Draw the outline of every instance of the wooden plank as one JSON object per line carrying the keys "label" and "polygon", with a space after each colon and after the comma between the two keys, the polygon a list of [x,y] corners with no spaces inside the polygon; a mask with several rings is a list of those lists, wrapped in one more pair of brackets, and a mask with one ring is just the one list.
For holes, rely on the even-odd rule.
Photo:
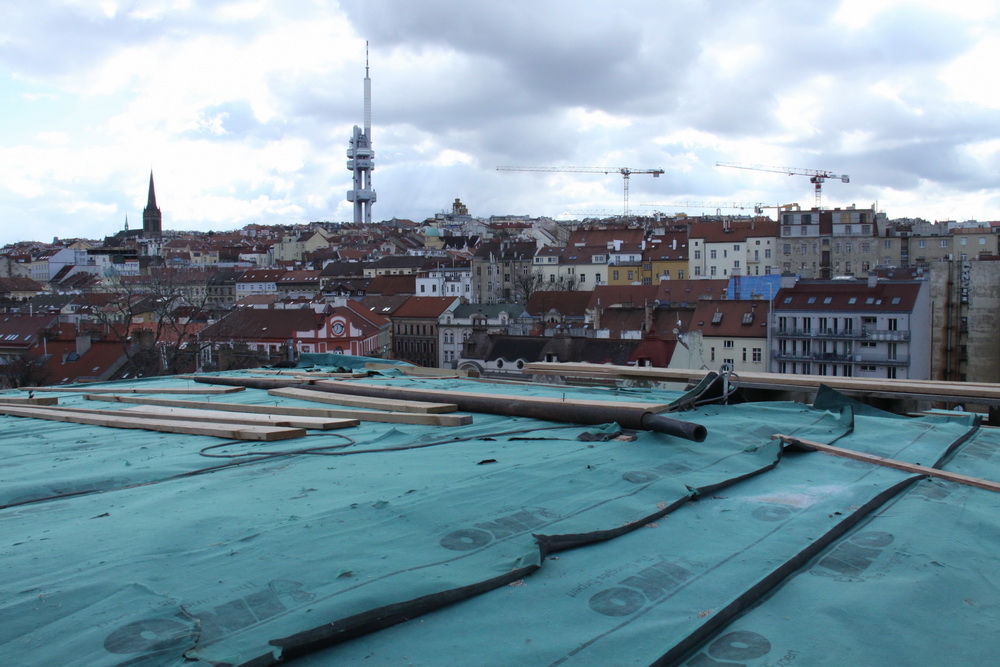
{"label": "wooden plank", "polygon": [[327,430],[359,426],[360,421],[356,419],[312,417],[300,417],[245,413],[208,409],[153,406],[134,406],[111,412],[124,413],[131,415],[142,415],[157,418],[182,419],[196,421],[291,427],[320,430]]}
{"label": "wooden plank", "polygon": [[368,372],[309,372],[302,370],[280,370],[258,369],[248,370],[248,374],[258,375],[291,376],[297,378],[357,378],[368,377]]}
{"label": "wooden plank", "polygon": [[[1000,399],[1000,384],[896,379],[741,372],[738,376],[742,384],[762,386],[769,384],[815,388],[822,384],[838,389],[853,389],[861,391],[890,391],[896,394],[925,394],[937,396],[950,396],[954,399],[972,399],[977,398]],[[578,363],[535,362],[526,364],[524,370],[538,375],[572,375],[578,377],[591,377],[642,378],[669,381],[688,381],[699,380],[709,372],[703,369],[676,369]]]}
{"label": "wooden plank", "polygon": [[947,471],[855,451],[780,434],[774,434],[770,438],[780,440],[787,444],[792,444],[815,450],[829,455],[861,461],[912,473],[921,474],[953,482],[1000,493],[1000,483]]}
{"label": "wooden plank", "polygon": [[[407,412],[431,414],[454,412],[458,407],[454,404],[448,403],[393,399],[375,398],[360,396],[351,396],[334,393],[326,393],[327,396],[336,397],[336,400],[323,401],[348,406],[399,412]],[[337,385],[337,381],[321,380],[314,384],[318,386],[324,386]],[[274,389],[268,392],[273,394]]]}
{"label": "wooden plank", "polygon": [[[473,418],[469,415],[441,415],[321,408],[294,406],[262,405],[235,403],[220,403],[119,395],[105,395],[84,395],[89,400],[199,409],[218,409],[234,412],[312,417],[356,419],[365,422],[395,423],[451,427],[472,424]],[[309,396],[301,400],[313,400],[312,394],[320,392],[310,392]]]}
{"label": "wooden plank", "polygon": [[15,405],[30,405],[49,406],[58,404],[58,397],[27,397],[1,396],[0,403]]}
{"label": "wooden plank", "polygon": [[[418,400],[424,396],[435,396],[440,395],[478,399],[482,398],[497,399],[511,398],[523,403],[532,403],[540,405],[548,405],[564,403],[587,407],[602,408],[612,405],[617,407],[642,409],[652,412],[657,412],[667,408],[669,404],[662,404],[646,402],[623,402],[611,400],[604,401],[583,399],[574,396],[568,397],[550,397],[526,396],[519,394],[507,394],[455,391],[448,389],[428,389],[416,387],[393,387],[394,391],[402,392],[412,397],[412,400]],[[379,386],[366,383],[349,383],[353,384],[362,384],[366,386]],[[339,383],[328,384],[335,390]],[[321,382],[316,385],[323,385],[328,383]],[[387,399],[374,399],[382,401]]]}
{"label": "wooden plank", "polygon": [[428,377],[447,378],[466,377],[470,377],[470,372],[465,370],[460,370],[426,367],[369,362],[365,364],[365,369],[376,370],[397,370],[405,375],[419,377]]}
{"label": "wooden plank", "polygon": [[135,429],[196,435],[205,435],[235,440],[272,441],[303,437],[306,433],[305,429],[261,426],[202,424],[193,424],[183,421],[154,419],[135,417],[119,417],[110,415],[88,414],[52,408],[9,406],[0,406],[0,413],[13,416],[127,429]]}
{"label": "wooden plank", "polygon": [[226,387],[213,386],[209,387],[173,388],[125,387],[114,388],[108,387],[88,387],[75,386],[60,387],[54,386],[52,387],[21,387],[20,391],[49,392],[70,392],[105,393],[164,394],[227,394],[244,391],[245,387],[232,386]]}

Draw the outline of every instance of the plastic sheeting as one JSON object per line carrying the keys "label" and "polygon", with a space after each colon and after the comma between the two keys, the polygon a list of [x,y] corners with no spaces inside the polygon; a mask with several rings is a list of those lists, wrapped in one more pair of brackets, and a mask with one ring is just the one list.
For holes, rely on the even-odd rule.
{"label": "plastic sheeting", "polygon": [[[684,415],[709,427],[709,439],[698,444],[655,433],[618,434],[617,426],[587,427],[477,414],[472,425],[448,429],[371,423],[334,433],[312,433],[305,443],[222,443],[211,437],[140,433],[0,417],[3,486],[15,485],[1,514],[5,576],[0,602],[0,651],[11,663],[73,665],[270,664],[297,656],[311,664],[551,664],[640,664],[706,654],[736,617],[850,533],[854,525],[913,483],[911,475],[812,453],[782,452],[770,434],[780,433],[928,464],[949,455],[973,430],[967,416],[902,420],[875,413],[855,416],[852,404],[833,397],[824,410],[784,402],[705,407]],[[634,401],[636,394],[560,387],[532,391]],[[276,402],[263,391],[250,390],[211,401]],[[676,394],[642,392],[651,402],[669,402]],[[459,381],[434,381],[434,386],[463,386]]]}

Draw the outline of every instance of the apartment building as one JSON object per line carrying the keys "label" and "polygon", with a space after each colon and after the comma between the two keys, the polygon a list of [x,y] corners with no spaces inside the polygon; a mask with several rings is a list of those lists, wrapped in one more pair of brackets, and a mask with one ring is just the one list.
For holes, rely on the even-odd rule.
{"label": "apartment building", "polygon": [[877,214],[873,205],[870,209],[859,209],[853,206],[843,209],[782,210],[780,214],[778,250],[781,272],[794,272],[807,279],[829,279],[841,276],[853,276],[866,277],[870,271],[881,264],[899,265],[892,254],[884,251],[897,247],[890,243],[887,249],[879,231],[886,225],[885,215]]}
{"label": "apartment building", "polygon": [[778,263],[775,252],[779,225],[766,217],[702,220],[692,223],[689,230],[689,276],[693,278],[704,277],[720,279],[735,275],[769,275],[777,272]]}
{"label": "apartment building", "polygon": [[793,278],[778,293],[772,304],[770,335],[770,371],[781,373],[884,378],[929,379],[931,364],[930,333],[931,318],[930,290],[926,281],[883,281],[872,275],[867,282],[854,280],[800,281],[792,286]]}

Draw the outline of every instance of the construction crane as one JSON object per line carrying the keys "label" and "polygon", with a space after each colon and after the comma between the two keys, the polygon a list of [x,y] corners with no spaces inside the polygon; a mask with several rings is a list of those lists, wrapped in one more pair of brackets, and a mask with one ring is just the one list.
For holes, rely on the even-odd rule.
{"label": "construction crane", "polygon": [[624,217],[629,215],[629,183],[631,174],[650,174],[657,178],[666,171],[662,169],[636,169],[625,167],[618,168],[598,167],[574,167],[570,166],[552,167],[531,167],[509,166],[498,166],[496,171],[521,171],[544,172],[591,173],[620,173],[623,178]]}
{"label": "construction crane", "polygon": [[716,166],[782,173],[793,175],[805,175],[810,177],[810,181],[815,185],[815,201],[816,209],[821,209],[821,195],[822,183],[829,179],[838,179],[845,183],[849,183],[849,176],[845,174],[839,175],[828,171],[796,168],[771,166],[752,164],[745,164],[726,162],[716,162]]}
{"label": "construction crane", "polygon": [[753,210],[754,214],[761,215],[764,210],[769,208],[782,209],[799,206],[797,203],[793,203],[781,205],[770,205],[760,202],[748,203],[750,202],[710,202],[687,201],[683,202],[663,203],[644,203],[639,205],[644,207],[667,208],[715,208],[717,213],[723,209]]}

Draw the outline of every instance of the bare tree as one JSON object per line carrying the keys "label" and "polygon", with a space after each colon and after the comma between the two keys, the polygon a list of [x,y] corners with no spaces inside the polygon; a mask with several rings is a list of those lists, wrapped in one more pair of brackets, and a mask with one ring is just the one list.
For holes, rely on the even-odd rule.
{"label": "bare tree", "polygon": [[90,295],[93,319],[104,326],[105,332],[120,342],[127,357],[126,372],[136,376],[148,376],[195,371],[201,345],[196,333],[207,319],[208,285],[211,274],[201,271],[181,271],[169,269],[154,269],[150,274],[138,276],[109,275],[106,279],[106,293]]}
{"label": "bare tree", "polygon": [[532,294],[539,291],[570,291],[575,289],[576,283],[574,279],[559,278],[555,280],[546,280],[544,275],[540,272],[528,272],[513,276],[512,282],[512,295],[516,303],[527,304]]}

